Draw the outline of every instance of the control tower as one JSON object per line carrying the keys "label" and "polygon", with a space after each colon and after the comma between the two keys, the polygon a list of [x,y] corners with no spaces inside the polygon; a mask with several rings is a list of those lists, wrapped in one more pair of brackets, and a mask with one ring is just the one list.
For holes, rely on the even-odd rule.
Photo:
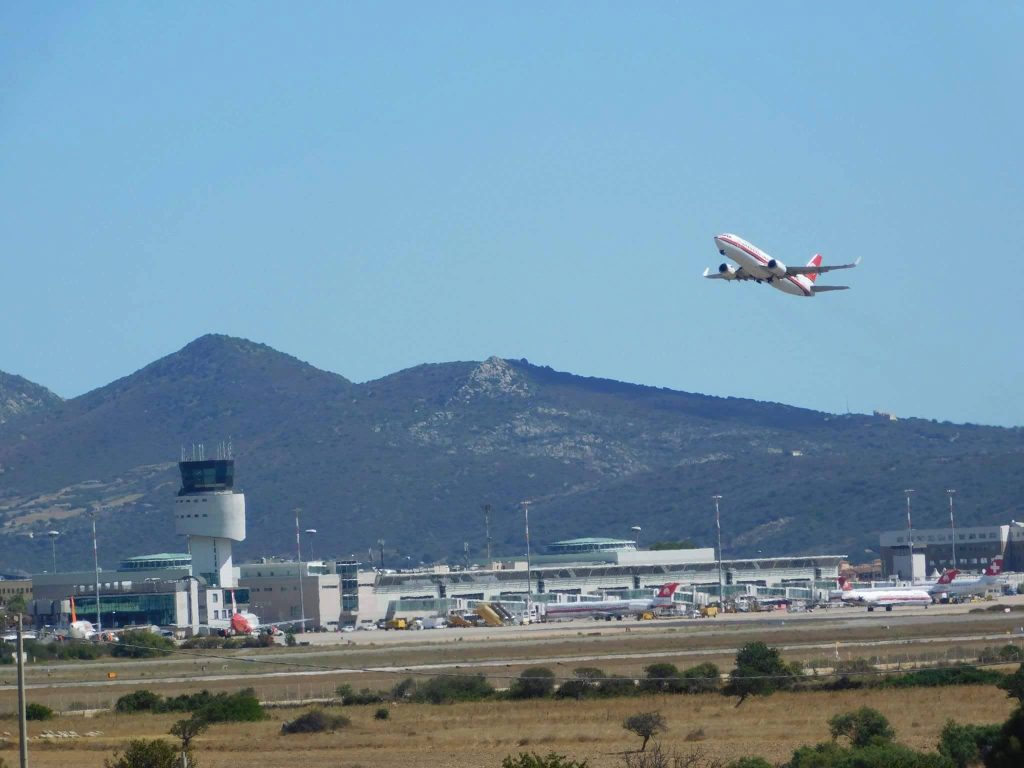
{"label": "control tower", "polygon": [[178,463],[183,483],[174,504],[176,532],[187,536],[192,560],[192,574],[205,580],[207,587],[236,588],[232,558],[232,543],[245,540],[245,503],[244,494],[233,491],[234,460],[230,458],[214,459],[184,460]]}

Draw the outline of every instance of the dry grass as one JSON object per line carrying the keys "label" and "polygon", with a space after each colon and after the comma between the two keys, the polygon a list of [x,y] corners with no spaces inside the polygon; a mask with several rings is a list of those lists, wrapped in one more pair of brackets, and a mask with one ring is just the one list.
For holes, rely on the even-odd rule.
{"label": "dry grass", "polygon": [[[638,711],[658,709],[666,718],[670,730],[660,739],[664,747],[685,752],[695,746],[686,737],[699,729],[706,734],[700,748],[728,759],[757,753],[772,761],[787,759],[797,745],[828,739],[827,719],[837,713],[868,704],[879,709],[892,721],[900,741],[918,748],[933,748],[945,719],[953,718],[961,722],[992,723],[1006,719],[1012,704],[999,690],[985,686],[970,686],[936,692],[922,689],[780,694],[735,706],[735,700],[715,694],[700,696],[663,696],[595,701],[494,702],[438,706],[404,704],[393,707],[390,721],[374,720],[374,706],[346,708],[353,725],[334,734],[280,736],[280,722],[293,717],[298,710],[274,710],[269,721],[256,724],[216,725],[196,741],[203,768],[226,768],[254,760],[269,766],[390,768],[397,764],[411,766],[498,767],[504,756],[522,751],[557,752],[587,760],[596,768],[619,766],[622,752],[636,747],[636,739],[621,728],[623,718]],[[73,765],[98,768],[114,749],[129,738],[160,738],[180,715],[117,716],[108,714],[92,718],[65,718],[44,724],[50,730],[103,730],[104,736],[32,748],[32,765],[42,768]],[[12,763],[17,756],[14,749],[0,750],[0,756]],[[43,724],[30,724],[33,735],[45,729]]]}

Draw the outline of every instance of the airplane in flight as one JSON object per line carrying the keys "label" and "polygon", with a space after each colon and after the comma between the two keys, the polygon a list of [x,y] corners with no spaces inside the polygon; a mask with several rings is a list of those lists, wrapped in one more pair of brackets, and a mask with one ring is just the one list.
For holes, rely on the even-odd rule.
{"label": "airplane in flight", "polygon": [[703,276],[710,279],[737,280],[753,280],[759,283],[766,283],[787,294],[805,297],[811,297],[822,292],[848,289],[850,286],[815,285],[818,275],[833,270],[855,268],[860,262],[860,258],[850,264],[823,266],[821,254],[817,254],[804,266],[787,266],[737,235],[726,233],[714,237],[719,254],[728,258],[740,266],[736,267],[722,262],[716,273],[706,268]]}
{"label": "airplane in flight", "polygon": [[960,595],[983,594],[994,589],[999,589],[1005,581],[999,577],[1003,568],[1003,557],[994,557],[987,568],[985,568],[981,577],[973,580],[956,580],[957,575],[961,572],[954,569],[946,572],[951,577],[946,586],[933,588],[933,593],[944,593],[948,595]]}
{"label": "airplane in flight", "polygon": [[673,605],[672,595],[677,591],[680,583],[669,583],[661,587],[655,597],[646,599],[633,599],[584,601],[564,603],[550,603],[545,606],[542,617],[545,622],[567,619],[592,617],[596,619],[620,619],[628,615],[635,615],[661,607],[668,607]]}

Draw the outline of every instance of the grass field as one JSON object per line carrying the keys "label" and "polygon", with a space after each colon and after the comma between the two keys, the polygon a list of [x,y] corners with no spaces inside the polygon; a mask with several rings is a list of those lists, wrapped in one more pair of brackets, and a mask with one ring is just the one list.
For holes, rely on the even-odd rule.
{"label": "grass field", "polygon": [[[380,768],[396,766],[453,766],[457,768],[499,767],[504,756],[522,751],[557,752],[587,760],[596,768],[619,766],[623,752],[638,747],[638,740],[620,727],[624,717],[640,711],[659,710],[670,726],[660,740],[663,747],[683,752],[696,747],[726,759],[756,753],[772,761],[787,759],[796,746],[828,739],[827,719],[834,714],[868,704],[882,711],[895,727],[898,740],[917,748],[933,749],[945,720],[952,718],[960,722],[993,723],[1004,721],[1013,707],[1003,692],[991,686],[968,686],[951,689],[781,693],[735,706],[737,700],[716,694],[696,696],[652,696],[593,701],[491,702],[439,706],[408,704],[392,705],[390,720],[374,720],[375,706],[343,708],[353,724],[334,734],[281,736],[280,725],[304,709],[274,709],[268,722],[215,725],[197,740],[197,755],[203,768],[225,768],[252,762],[266,766],[300,766],[304,768]],[[45,723],[30,723],[31,735],[46,730],[102,731],[104,735],[45,745],[32,741],[31,765],[44,768],[73,764],[82,768],[100,767],[116,747],[130,738],[161,737],[180,715],[102,715],[91,718],[67,717]],[[16,748],[12,745],[0,751],[0,757],[16,765]],[[17,730],[15,721],[5,720],[0,730]]]}

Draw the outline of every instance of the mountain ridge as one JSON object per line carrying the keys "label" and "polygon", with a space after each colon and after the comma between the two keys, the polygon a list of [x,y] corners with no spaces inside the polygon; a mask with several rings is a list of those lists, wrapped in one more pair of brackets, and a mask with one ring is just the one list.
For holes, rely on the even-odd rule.
{"label": "mountain ridge", "polygon": [[786,405],[690,393],[561,372],[523,360],[501,359],[422,364],[360,384],[255,342],[210,333],[106,386],[0,423],[0,561],[28,569],[46,563],[34,534],[55,526],[70,563],[87,563],[87,511],[98,509],[105,544],[100,559],[175,548],[169,506],[177,487],[175,465],[179,446],[233,440],[237,483],[247,493],[250,538],[237,549],[242,557],[288,553],[293,508],[302,507],[304,525],[317,528],[317,553],[356,556],[384,537],[396,557],[431,560],[482,546],[481,504],[493,505],[492,537],[512,554],[522,546],[517,504],[526,497],[535,501],[537,542],[587,534],[628,536],[631,525],[642,525],[645,537],[711,539],[709,496],[722,493],[726,555],[833,551],[856,554],[877,545],[877,529],[899,527],[903,487],[918,486],[916,523],[940,522],[944,488],[957,486],[964,519],[1002,523],[1021,513],[1020,492],[1024,470],[1024,430],[829,414]]}

